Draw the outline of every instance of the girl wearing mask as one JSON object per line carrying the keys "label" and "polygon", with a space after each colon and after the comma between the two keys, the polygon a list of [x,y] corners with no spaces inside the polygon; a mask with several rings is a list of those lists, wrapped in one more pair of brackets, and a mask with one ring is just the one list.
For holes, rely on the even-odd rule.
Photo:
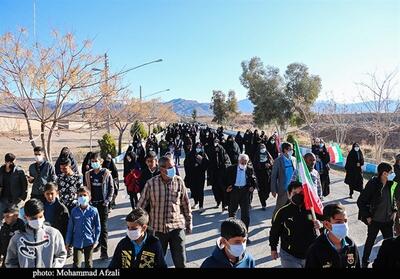
{"label": "girl wearing mask", "polygon": [[204,198],[205,173],[207,169],[209,164],[209,160],[207,155],[204,151],[202,144],[198,142],[186,158],[184,162],[185,172],[186,174],[185,179],[185,183],[191,190],[191,195],[194,200],[194,204],[191,209],[195,209],[199,204],[199,213],[204,212],[203,204]]}

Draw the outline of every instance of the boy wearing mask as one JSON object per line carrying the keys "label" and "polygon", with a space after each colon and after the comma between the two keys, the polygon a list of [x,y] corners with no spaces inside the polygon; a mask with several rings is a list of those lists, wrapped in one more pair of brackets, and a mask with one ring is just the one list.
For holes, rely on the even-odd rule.
{"label": "boy wearing mask", "polygon": [[158,238],[156,238],[148,228],[149,216],[146,211],[140,208],[136,208],[126,217],[127,227],[127,236],[119,242],[116,248],[111,262],[108,268],[165,268],[167,267],[162,249],[161,244]]}
{"label": "boy wearing mask", "polygon": [[325,232],[319,236],[311,246],[307,253],[305,268],[360,268],[360,261],[357,247],[355,243],[348,235],[348,221],[345,209],[342,205],[338,203],[330,204],[325,206],[323,211],[324,219],[323,223],[325,230]]}
{"label": "boy wearing mask", "polygon": [[209,257],[202,263],[201,268],[255,268],[255,261],[253,257],[246,252],[246,244],[248,236],[246,226],[241,220],[233,218],[229,218],[221,224],[221,237],[217,241],[217,246],[211,256]]}
{"label": "boy wearing mask", "polygon": [[27,223],[25,227],[14,235],[11,239],[8,247],[5,265],[8,268],[62,268],[65,263],[67,254],[64,243],[64,240],[60,232],[56,229],[44,224],[44,207],[42,202],[37,199],[31,199],[24,204],[24,212]]}
{"label": "boy wearing mask", "polygon": [[79,206],[74,208],[71,213],[71,217],[68,223],[68,226],[66,240],[66,244],[67,250],[70,245],[74,246],[73,263],[73,268],[80,268],[82,260],[82,256],[84,254],[85,268],[93,268],[92,253],[93,255],[93,247],[98,243],[100,235],[100,220],[98,212],[96,208],[89,205],[90,197],[91,195],[89,190],[85,187],[81,187],[78,191],[78,202]]}

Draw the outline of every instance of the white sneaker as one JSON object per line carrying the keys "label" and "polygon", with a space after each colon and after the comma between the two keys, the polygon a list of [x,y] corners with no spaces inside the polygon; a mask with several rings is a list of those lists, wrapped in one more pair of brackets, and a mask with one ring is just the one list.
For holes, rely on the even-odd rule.
{"label": "white sneaker", "polygon": [[195,204],[191,206],[191,209],[196,209],[198,205],[196,204]]}

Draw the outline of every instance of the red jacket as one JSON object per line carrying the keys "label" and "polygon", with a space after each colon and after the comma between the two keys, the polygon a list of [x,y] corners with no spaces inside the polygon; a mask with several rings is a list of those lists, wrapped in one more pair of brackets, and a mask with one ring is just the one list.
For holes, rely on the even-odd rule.
{"label": "red jacket", "polygon": [[140,191],[139,181],[140,181],[141,174],[140,170],[136,169],[132,169],[130,173],[124,178],[124,182],[127,188],[127,192],[139,193]]}

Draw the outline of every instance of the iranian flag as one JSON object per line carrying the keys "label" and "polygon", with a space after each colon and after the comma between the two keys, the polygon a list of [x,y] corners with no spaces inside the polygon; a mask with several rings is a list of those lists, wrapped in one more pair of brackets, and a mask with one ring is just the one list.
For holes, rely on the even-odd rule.
{"label": "iranian flag", "polygon": [[330,144],[332,145],[328,147],[328,151],[330,156],[330,163],[334,164],[338,163],[342,163],[343,161],[343,157],[342,152],[339,145],[337,143],[333,143],[334,144]]}
{"label": "iranian flag", "polygon": [[317,192],[314,190],[313,183],[309,171],[305,162],[301,154],[300,149],[296,140],[295,139],[294,149],[296,157],[297,168],[298,176],[298,181],[303,184],[304,200],[306,209],[311,211],[314,216],[314,212],[320,215],[323,215],[323,206],[321,201],[318,196]]}

